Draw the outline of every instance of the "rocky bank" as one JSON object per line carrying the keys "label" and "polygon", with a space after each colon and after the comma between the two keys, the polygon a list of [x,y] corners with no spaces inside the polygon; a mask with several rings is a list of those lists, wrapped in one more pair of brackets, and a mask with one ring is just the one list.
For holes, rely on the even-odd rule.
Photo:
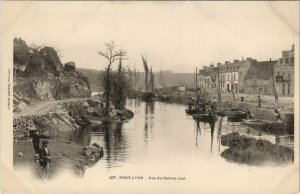
{"label": "rocky bank", "polygon": [[261,164],[267,162],[279,163],[294,162],[294,152],[292,149],[278,145],[273,144],[269,141],[258,139],[258,140],[252,137],[248,137],[243,135],[241,136],[236,132],[221,136],[221,145],[229,147],[220,154],[223,158],[237,162],[251,164]]}

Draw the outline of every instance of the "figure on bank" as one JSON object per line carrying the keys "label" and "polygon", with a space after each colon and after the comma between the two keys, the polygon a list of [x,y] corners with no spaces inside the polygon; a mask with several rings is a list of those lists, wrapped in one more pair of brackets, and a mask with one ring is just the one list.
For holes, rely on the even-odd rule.
{"label": "figure on bank", "polygon": [[48,149],[49,142],[45,140],[45,141],[42,142],[42,147],[40,151],[40,166],[42,166],[44,173],[44,177],[42,178],[47,179],[49,177],[50,169],[50,161],[51,163],[50,151]]}
{"label": "figure on bank", "polygon": [[258,108],[261,108],[261,101],[262,103],[261,99],[260,94],[258,97]]}
{"label": "figure on bank", "polygon": [[282,122],[281,114],[280,113],[278,109],[274,109],[274,114],[275,122]]}
{"label": "figure on bank", "polygon": [[40,134],[39,130],[35,130],[32,135],[32,142],[35,152],[35,159],[38,163],[39,158],[40,146]]}

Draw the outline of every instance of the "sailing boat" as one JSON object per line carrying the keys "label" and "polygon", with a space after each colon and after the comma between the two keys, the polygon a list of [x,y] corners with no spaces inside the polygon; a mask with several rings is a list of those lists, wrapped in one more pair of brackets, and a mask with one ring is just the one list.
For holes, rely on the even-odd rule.
{"label": "sailing boat", "polygon": [[[145,71],[145,91],[141,93],[141,96],[142,100],[147,101],[145,102],[150,102],[154,100],[154,75],[152,71],[152,66],[150,72],[149,71],[148,65],[146,60],[142,55],[142,59]],[[148,83],[148,76],[150,76],[150,80]],[[151,85],[151,89],[150,87]]]}

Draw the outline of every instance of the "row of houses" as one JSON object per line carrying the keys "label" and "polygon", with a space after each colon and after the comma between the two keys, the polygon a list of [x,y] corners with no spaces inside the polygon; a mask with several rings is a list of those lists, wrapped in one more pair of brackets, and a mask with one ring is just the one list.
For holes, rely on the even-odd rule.
{"label": "row of houses", "polygon": [[197,88],[209,90],[217,90],[218,84],[221,91],[233,91],[237,93],[262,94],[274,95],[274,88],[276,89],[276,93],[281,96],[294,96],[294,90],[294,45],[291,46],[293,47],[289,50],[282,51],[282,57],[277,60],[261,61],[257,61],[256,59],[248,58],[240,60],[235,60],[231,62],[225,61],[223,64],[218,62],[216,66],[212,64],[208,66],[205,66],[197,72]]}

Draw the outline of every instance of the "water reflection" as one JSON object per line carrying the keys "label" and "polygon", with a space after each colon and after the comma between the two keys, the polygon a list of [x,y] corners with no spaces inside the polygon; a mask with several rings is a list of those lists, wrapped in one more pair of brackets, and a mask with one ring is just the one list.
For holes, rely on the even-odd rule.
{"label": "water reflection", "polygon": [[215,122],[213,121],[209,123],[211,131],[211,147],[210,152],[212,152],[213,148],[213,142],[214,134]]}
{"label": "water reflection", "polygon": [[195,130],[195,137],[196,147],[198,147],[198,142],[200,135],[201,137],[201,132],[200,121],[199,120],[195,120],[196,125]]}
{"label": "water reflection", "polygon": [[155,102],[146,102],[145,105],[145,120],[144,127],[145,137],[144,139],[146,144],[148,144],[149,141],[152,137],[152,132],[154,121],[153,123],[154,119],[155,113],[154,115]]}
{"label": "water reflection", "polygon": [[223,117],[220,117],[218,128],[217,138],[218,146],[218,152],[220,152],[221,141],[222,129]]}

